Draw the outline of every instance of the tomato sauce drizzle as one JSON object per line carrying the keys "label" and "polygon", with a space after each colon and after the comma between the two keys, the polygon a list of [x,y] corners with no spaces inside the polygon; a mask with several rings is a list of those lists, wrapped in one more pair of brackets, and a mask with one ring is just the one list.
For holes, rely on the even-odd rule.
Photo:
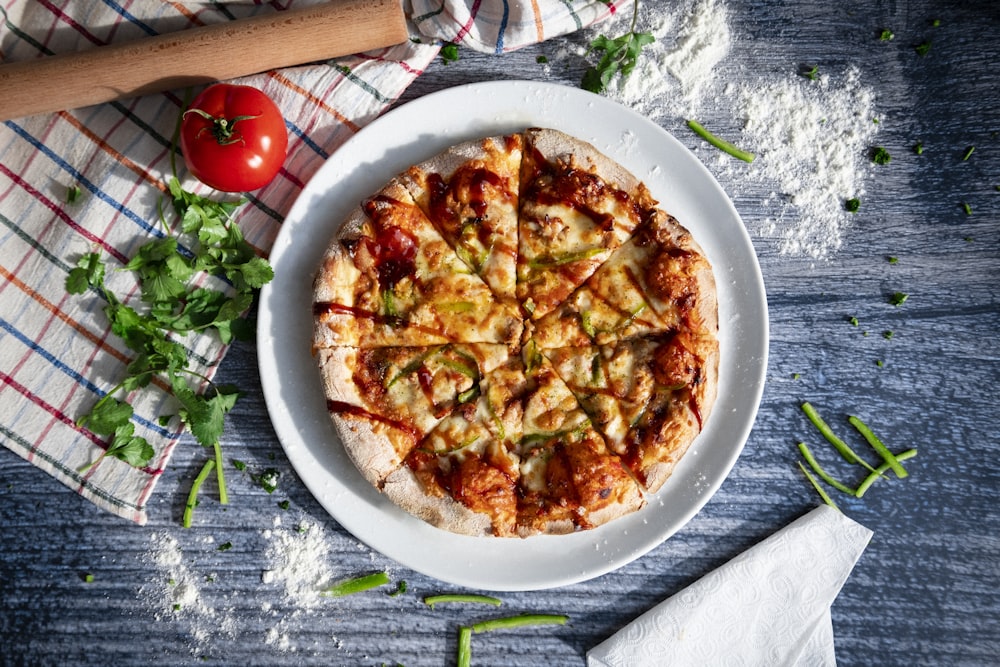
{"label": "tomato sauce drizzle", "polygon": [[327,399],[326,403],[328,412],[348,415],[360,418],[379,422],[398,430],[402,432],[416,443],[419,438],[419,434],[416,429],[400,421],[396,420],[372,413],[359,406],[340,401]]}

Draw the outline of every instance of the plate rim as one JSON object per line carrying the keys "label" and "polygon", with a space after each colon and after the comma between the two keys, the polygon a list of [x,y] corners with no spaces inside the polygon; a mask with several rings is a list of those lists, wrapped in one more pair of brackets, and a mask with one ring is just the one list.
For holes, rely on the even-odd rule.
{"label": "plate rim", "polygon": [[[259,300],[258,323],[258,370],[269,418],[292,467],[323,509],[355,538],[406,567],[448,583],[495,591],[534,590],[562,586],[588,580],[619,568],[649,552],[683,527],[705,506],[731,472],[744,447],[755,422],[765,384],[770,333],[766,294],[762,274],[752,241],[735,206],[715,178],[698,158],[665,129],[615,101],[562,84],[514,79],[463,84],[446,88],[404,103],[371,122],[337,148],[311,178],[295,200],[275,240],[271,254],[276,279],[262,288]],[[526,104],[541,94],[558,106],[560,100],[586,105],[589,112],[619,117],[627,131],[655,139],[683,158],[698,186],[722,196],[709,203],[722,209],[735,224],[735,247],[742,251],[744,288],[758,307],[753,351],[748,370],[752,385],[741,387],[747,412],[733,434],[735,440],[718,462],[711,477],[702,479],[693,502],[668,523],[651,531],[649,538],[631,542],[633,548],[610,552],[606,558],[581,570],[564,569],[557,575],[531,575],[490,578],[472,567],[456,568],[447,559],[430,563],[412,558],[412,545],[396,547],[352,517],[343,516],[344,510],[337,505],[352,493],[360,493],[377,504],[367,492],[319,478],[314,472],[317,456],[302,439],[302,428],[324,428],[313,424],[306,426],[288,422],[285,416],[291,408],[282,397],[287,387],[271,362],[276,359],[272,302],[282,296],[276,292],[285,282],[279,278],[282,261],[291,250],[292,235],[309,222],[310,204],[324,193],[315,192],[324,187],[327,193],[353,178],[359,190],[368,182],[383,183],[398,172],[360,176],[355,165],[346,168],[338,163],[338,156],[349,155],[375,141],[378,134],[428,110],[441,109],[461,100],[513,95],[521,95]],[[624,517],[599,528],[563,536],[534,536],[526,539],[458,536],[431,526],[393,506],[385,508],[394,520],[413,523],[410,537],[440,541],[476,551],[473,539],[492,546],[511,543],[524,545],[523,552],[548,551],[547,543],[557,539],[577,552],[581,545],[601,551],[601,539],[618,532]],[[502,133],[504,126],[528,127],[537,123],[520,122],[547,116],[553,110],[520,109],[513,103],[490,118],[467,118],[465,124],[447,129],[435,139],[449,145],[465,139]],[[678,465],[678,473],[698,451],[697,446],[706,439],[700,435]],[[720,421],[718,401],[706,424],[706,432]],[[748,313],[738,310],[727,315],[742,326]],[[611,154],[642,181],[650,181],[628,166],[629,160]],[[720,338],[731,322],[724,322],[720,297]],[[673,479],[649,499],[649,504],[663,495]],[[714,259],[709,256],[718,285],[721,279]],[[428,158],[435,154],[432,141],[427,141]],[[352,465],[347,474],[362,478]],[[430,127],[445,121],[431,117]],[[314,388],[319,386],[319,373],[315,371]],[[719,458],[718,445],[709,456]],[[332,433],[327,414],[321,416]],[[382,157],[383,163],[392,163],[392,158]],[[720,372],[720,398],[724,389]],[[674,215],[669,204],[661,206]],[[375,185],[361,195],[376,191]],[[575,136],[580,134],[555,126]],[[677,218],[690,229],[682,216]],[[384,150],[400,148],[387,145]],[[500,551],[512,551],[504,545]],[[311,282],[308,289],[311,302]]]}

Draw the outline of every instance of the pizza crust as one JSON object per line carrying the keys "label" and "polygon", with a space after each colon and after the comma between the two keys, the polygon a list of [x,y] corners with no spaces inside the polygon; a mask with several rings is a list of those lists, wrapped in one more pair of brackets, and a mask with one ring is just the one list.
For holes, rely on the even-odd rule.
{"label": "pizza crust", "polygon": [[441,496],[429,495],[409,467],[403,466],[394,471],[385,479],[382,490],[393,502],[409,513],[438,528],[456,533],[474,536],[490,536],[494,535],[492,523],[488,515],[472,511],[449,496]]}

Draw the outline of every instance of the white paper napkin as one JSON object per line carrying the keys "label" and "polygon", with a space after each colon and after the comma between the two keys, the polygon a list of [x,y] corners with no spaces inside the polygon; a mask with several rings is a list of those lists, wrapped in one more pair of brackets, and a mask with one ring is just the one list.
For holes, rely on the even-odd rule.
{"label": "white paper napkin", "polygon": [[830,607],[871,537],[873,532],[826,505],[822,505],[647,612],[588,653],[588,667],[636,667],[658,665],[730,665],[803,666],[836,665]]}

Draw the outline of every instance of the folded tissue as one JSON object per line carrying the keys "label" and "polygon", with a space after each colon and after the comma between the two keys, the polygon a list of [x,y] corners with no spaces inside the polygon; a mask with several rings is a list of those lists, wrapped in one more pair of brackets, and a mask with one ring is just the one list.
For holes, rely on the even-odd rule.
{"label": "folded tissue", "polygon": [[830,607],[871,537],[873,532],[833,508],[823,504],[647,612],[587,653],[587,667],[636,667],[658,665],[819,666],[836,665]]}

